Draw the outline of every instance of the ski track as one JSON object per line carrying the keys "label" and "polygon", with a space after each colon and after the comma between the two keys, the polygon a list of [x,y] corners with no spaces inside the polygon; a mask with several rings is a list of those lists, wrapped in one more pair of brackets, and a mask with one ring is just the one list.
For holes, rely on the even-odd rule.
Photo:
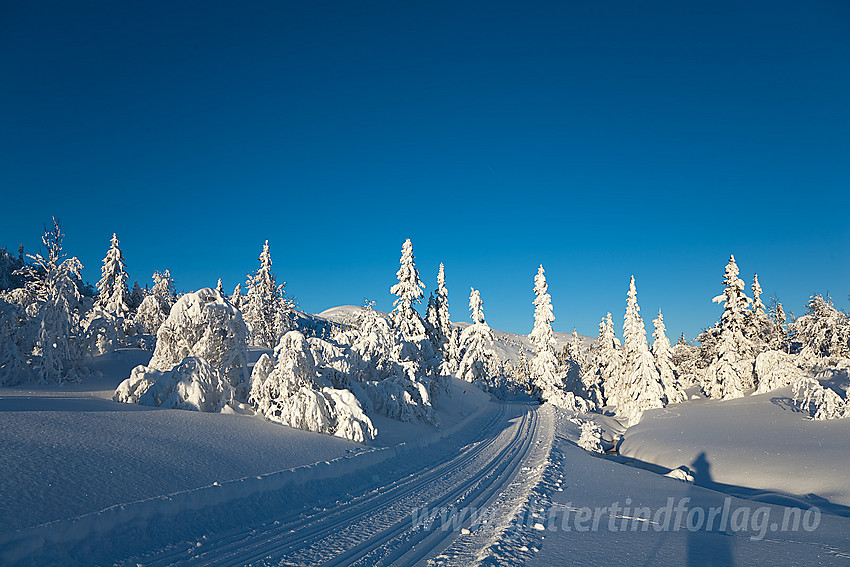
{"label": "ski track", "polygon": [[[502,403],[495,417],[484,427],[474,442],[461,447],[453,458],[436,464],[419,473],[398,478],[347,502],[336,503],[324,508],[288,515],[224,534],[208,534],[196,548],[172,548],[134,563],[146,567],[189,566],[219,567],[289,565],[361,565],[368,566],[421,564],[448,548],[475,519],[461,510],[483,510],[497,502],[530,458],[541,434],[538,428],[540,407]],[[424,509],[443,512],[448,524],[439,515],[431,524],[414,523],[414,512]],[[504,517],[504,511],[493,516]],[[519,406],[522,415],[515,415]]]}

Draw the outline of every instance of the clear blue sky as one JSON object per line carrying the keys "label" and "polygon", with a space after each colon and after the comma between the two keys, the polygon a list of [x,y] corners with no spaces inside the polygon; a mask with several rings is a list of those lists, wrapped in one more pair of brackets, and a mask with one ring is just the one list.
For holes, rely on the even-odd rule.
{"label": "clear blue sky", "polygon": [[42,226],[57,214],[66,230],[66,249],[86,264],[85,279],[95,283],[112,232],[118,232],[132,281],[149,282],[152,271],[169,267],[181,291],[214,285],[220,276],[229,291],[256,267],[262,242],[269,239],[276,274],[304,310],[312,312],[369,298],[388,310],[402,242],[411,237],[422,277],[432,291],[439,261],[445,262],[453,320],[466,320],[469,286],[481,289],[488,321],[495,328],[526,334],[532,328],[533,277],[540,262],[546,267],[556,316],[555,330],[595,335],[600,317],[610,310],[621,325],[629,278],[634,273],[646,326],[661,306],[672,339],[682,332],[691,338],[721,315],[710,299],[721,292],[724,265],[734,252],[746,282],[758,271],[764,290],[799,315],[809,294],[829,291],[840,308],[847,308],[850,279],[850,3],[843,1],[615,1],[495,2],[491,1],[51,2],[5,0],[0,6],[0,181],[2,192],[0,246],[37,250]]}

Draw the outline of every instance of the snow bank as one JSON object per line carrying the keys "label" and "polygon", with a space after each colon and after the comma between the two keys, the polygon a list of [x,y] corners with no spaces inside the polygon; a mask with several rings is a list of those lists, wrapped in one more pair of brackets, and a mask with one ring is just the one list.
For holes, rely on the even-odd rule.
{"label": "snow bank", "polygon": [[793,407],[791,387],[769,393],[724,401],[694,401],[647,412],[640,423],[627,430],[619,449],[621,455],[672,469],[687,466],[692,468],[702,452],[710,466],[710,474],[706,475],[711,481],[735,487],[796,495],[816,495],[838,505],[850,506],[850,485],[845,474],[850,467],[850,420],[815,421],[806,419]]}

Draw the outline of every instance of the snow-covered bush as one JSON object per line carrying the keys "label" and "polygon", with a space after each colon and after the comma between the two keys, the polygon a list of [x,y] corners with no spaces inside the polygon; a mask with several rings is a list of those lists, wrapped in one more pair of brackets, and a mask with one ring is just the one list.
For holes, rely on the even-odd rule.
{"label": "snow-covered bush", "polygon": [[237,399],[245,400],[248,393],[247,348],[247,330],[242,320],[241,313],[212,288],[205,288],[196,292],[183,295],[174,305],[168,317],[158,330],[156,348],[148,366],[154,370],[168,371],[187,357],[202,357],[214,368],[235,388]]}
{"label": "snow-covered bush", "polygon": [[810,377],[804,377],[793,384],[793,403],[795,407],[807,414],[814,420],[836,419],[850,417],[850,407],[845,399],[840,396],[832,389],[823,387],[818,380]]}
{"label": "snow-covered bush", "polygon": [[96,306],[88,312],[82,322],[83,336],[83,344],[87,354],[95,356],[104,354],[114,351],[123,335],[123,319]]}
{"label": "snow-covered bush", "polygon": [[222,375],[204,359],[199,357],[187,357],[167,372],[140,365],[133,369],[131,376],[120,384],[113,397],[116,402],[133,403],[148,406],[209,412],[218,412],[234,399],[234,389]]}
{"label": "snow-covered bush", "polygon": [[588,420],[584,421],[581,421],[581,434],[578,442],[578,446],[587,451],[601,454],[605,452],[601,442],[602,436],[602,430],[598,424],[593,421]]}
{"label": "snow-covered bush", "polygon": [[770,350],[759,354],[755,362],[755,372],[758,382],[754,394],[760,394],[791,385],[803,379],[804,373],[797,363],[795,357],[780,351]]}
{"label": "snow-covered bush", "polygon": [[257,363],[251,376],[251,389],[248,401],[256,408],[257,412],[270,420],[300,429],[337,436],[361,442],[374,438],[376,430],[351,392],[332,388],[322,382],[308,342],[302,334],[296,331],[290,331],[283,336],[275,349],[274,361],[265,353]]}

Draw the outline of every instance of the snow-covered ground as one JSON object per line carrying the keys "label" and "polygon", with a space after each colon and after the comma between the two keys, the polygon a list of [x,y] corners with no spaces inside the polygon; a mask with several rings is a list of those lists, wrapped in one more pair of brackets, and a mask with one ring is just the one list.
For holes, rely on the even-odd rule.
{"label": "snow-covered ground", "polygon": [[[568,412],[519,400],[500,403],[465,383],[452,381],[452,395],[437,401],[439,427],[372,416],[379,436],[367,444],[292,429],[247,415],[159,409],[112,402],[113,391],[135,365],[147,362],[151,352],[129,349],[94,359],[92,367],[103,375],[78,384],[0,388],[0,565],[416,565],[559,565],[568,564],[649,565],[846,564],[850,559],[850,458],[850,420],[815,422],[788,408],[786,390],[729,401],[695,400],[646,413],[641,423],[625,432],[620,458],[590,454],[576,445],[581,429]],[[661,475],[684,464],[696,482],[690,484]],[[498,332],[506,352],[516,354],[524,338]],[[340,308],[315,319],[333,319],[360,308]],[[598,418],[611,431],[611,418]],[[251,363],[264,351],[252,350]]]}

